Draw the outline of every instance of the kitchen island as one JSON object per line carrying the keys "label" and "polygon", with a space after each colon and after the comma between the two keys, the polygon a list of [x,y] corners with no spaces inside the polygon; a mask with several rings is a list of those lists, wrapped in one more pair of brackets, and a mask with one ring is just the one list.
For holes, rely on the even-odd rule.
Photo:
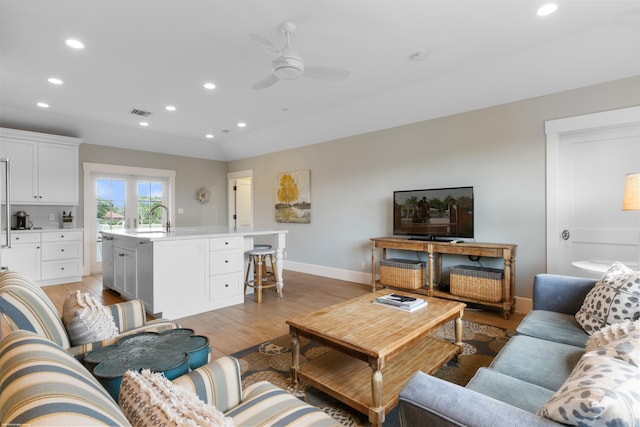
{"label": "kitchen island", "polygon": [[244,283],[245,251],[253,247],[255,238],[259,238],[261,243],[272,244],[276,251],[276,264],[279,278],[278,287],[284,287],[282,276],[286,230],[260,229],[236,229],[224,227],[177,227],[168,232],[161,229],[134,229],[102,231],[103,285],[118,292],[126,299],[141,299],[149,313],[167,318],[175,319],[244,302]]}

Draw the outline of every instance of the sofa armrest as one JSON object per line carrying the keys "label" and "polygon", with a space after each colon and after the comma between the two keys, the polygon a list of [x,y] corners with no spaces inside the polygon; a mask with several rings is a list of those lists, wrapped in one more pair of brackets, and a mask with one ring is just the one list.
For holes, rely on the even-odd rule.
{"label": "sofa armrest", "polygon": [[106,306],[111,312],[120,333],[143,326],[146,320],[146,314],[143,302],[137,299],[135,300],[130,300]]}
{"label": "sofa armrest", "polygon": [[129,422],[116,403],[96,378],[64,349],[47,338],[25,330],[18,330],[0,340],[0,383],[2,387],[0,402],[0,426],[37,425],[66,426],[95,425],[130,426]]}
{"label": "sofa armrest", "polygon": [[230,356],[224,356],[173,380],[174,383],[184,387],[192,391],[202,400],[206,403],[213,405],[221,411],[226,412],[236,407],[242,401],[242,387],[240,374],[241,374],[238,360]]}
{"label": "sofa armrest", "polygon": [[533,292],[533,309],[550,311],[573,315],[577,313],[581,306],[587,294],[597,282],[597,280],[570,276],[547,274],[539,274],[534,277]]}
{"label": "sofa armrest", "polygon": [[399,408],[400,422],[402,426],[412,426],[421,425],[490,427],[510,425],[535,426],[557,426],[557,423],[471,390],[426,374],[418,371],[407,383],[402,390],[399,397]]}

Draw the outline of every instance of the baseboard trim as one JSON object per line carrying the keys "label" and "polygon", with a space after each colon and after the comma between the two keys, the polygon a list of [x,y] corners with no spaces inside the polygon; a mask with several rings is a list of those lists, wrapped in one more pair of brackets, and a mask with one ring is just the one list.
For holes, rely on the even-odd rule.
{"label": "baseboard trim", "polygon": [[[371,283],[371,272],[360,272],[336,268],[292,261],[285,260],[283,269],[287,270],[331,278],[344,281],[370,285]],[[532,298],[516,297],[516,301],[515,312],[520,313],[528,313],[532,308]],[[286,280],[285,285],[286,288]]]}
{"label": "baseboard trim", "polygon": [[285,260],[284,265],[284,269],[287,270],[326,277],[335,279],[364,284],[371,284],[371,272],[359,272],[312,264],[302,263],[293,261]]}

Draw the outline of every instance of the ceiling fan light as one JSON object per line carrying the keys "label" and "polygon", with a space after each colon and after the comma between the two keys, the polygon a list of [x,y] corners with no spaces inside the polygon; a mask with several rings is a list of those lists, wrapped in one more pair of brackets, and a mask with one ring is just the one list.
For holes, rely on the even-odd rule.
{"label": "ceiling fan light", "polygon": [[274,70],[274,74],[281,80],[293,80],[299,78],[301,74],[301,70],[295,67],[289,66],[283,66]]}

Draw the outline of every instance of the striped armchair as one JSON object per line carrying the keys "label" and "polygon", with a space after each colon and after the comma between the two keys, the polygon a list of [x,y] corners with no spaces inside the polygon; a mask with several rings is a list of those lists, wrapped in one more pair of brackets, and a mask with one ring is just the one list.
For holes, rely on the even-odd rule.
{"label": "striped armchair", "polygon": [[138,300],[133,300],[108,306],[113,316],[119,331],[117,336],[100,342],[90,343],[72,347],[69,337],[62,321],[53,303],[42,289],[27,277],[17,272],[5,271],[0,274],[0,321],[7,323],[12,331],[23,329],[34,332],[47,338],[77,357],[102,346],[114,344],[121,337],[145,331],[159,332],[180,327],[176,323],[163,319],[157,319],[147,322],[143,303]]}
{"label": "striped armchair", "polygon": [[[28,331],[20,330],[11,333],[0,340],[0,425],[83,426],[130,426],[131,422],[109,394],[81,363],[52,341]],[[172,381],[197,395],[199,399],[219,409],[237,426],[281,426],[312,427],[339,426],[338,422],[325,413],[266,381],[255,383],[242,390],[239,362],[232,357],[224,356]],[[161,405],[163,411],[170,411],[172,407],[146,399],[138,399],[136,406],[151,405]]]}

